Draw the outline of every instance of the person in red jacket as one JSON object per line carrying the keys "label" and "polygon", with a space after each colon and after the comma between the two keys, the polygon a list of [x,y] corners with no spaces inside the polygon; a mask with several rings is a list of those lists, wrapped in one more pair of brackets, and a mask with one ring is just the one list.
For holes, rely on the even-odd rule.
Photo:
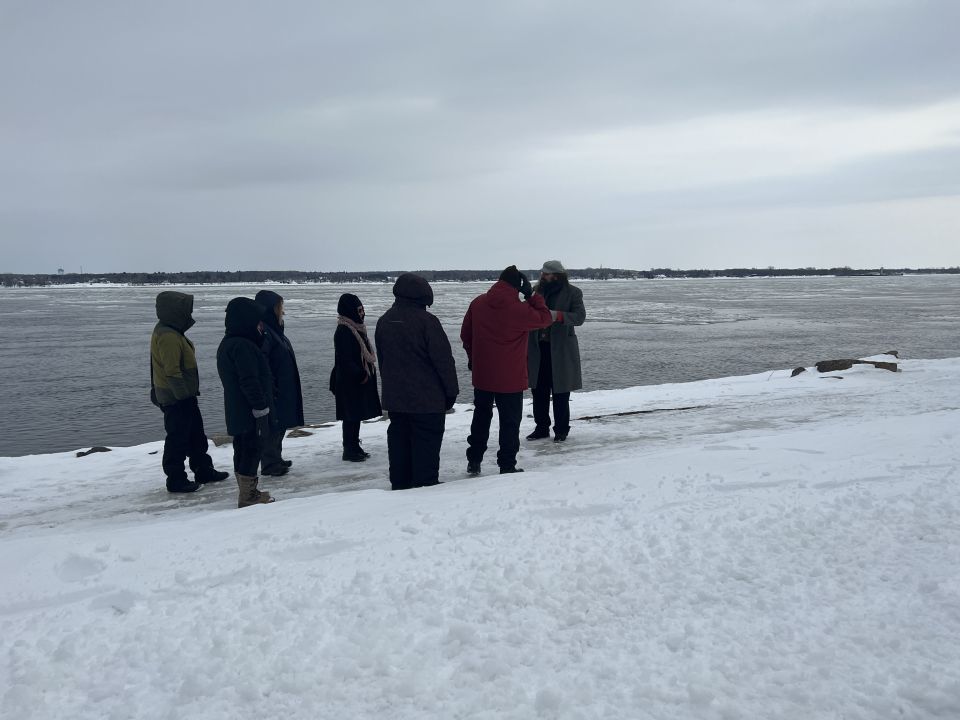
{"label": "person in red jacket", "polygon": [[[520,446],[519,431],[522,415],[523,394],[528,387],[527,346],[528,332],[551,325],[553,317],[543,298],[534,294],[528,278],[513,265],[502,272],[498,281],[490,290],[472,301],[462,323],[461,338],[472,374],[474,390],[474,410],[467,450],[468,474],[478,474],[488,441],[494,402],[497,407],[499,422],[499,450],[496,460],[502,474],[523,471],[516,467],[516,457]],[[518,292],[524,295],[525,303],[519,299]]]}

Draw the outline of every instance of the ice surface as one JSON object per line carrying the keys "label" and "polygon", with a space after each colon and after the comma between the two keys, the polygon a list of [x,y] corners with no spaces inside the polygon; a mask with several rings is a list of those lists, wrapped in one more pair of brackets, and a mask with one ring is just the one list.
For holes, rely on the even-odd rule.
{"label": "ice surface", "polygon": [[[341,463],[336,426],[286,442],[294,470],[264,484],[280,502],[237,511],[234,484],[211,484],[192,496],[171,496],[164,492],[156,443],[78,458],[71,453],[0,459],[0,702],[2,718],[798,718],[960,718],[960,360],[905,360],[898,374],[861,366],[825,378],[812,371],[790,379],[788,370],[711,381],[574,394],[574,423],[567,443],[524,443],[519,461],[527,472],[503,479],[489,453],[479,479],[464,473],[469,405],[448,417],[439,487],[396,493],[386,492],[385,423],[367,423],[360,432],[372,459],[364,464]],[[230,448],[212,449],[218,467],[229,469]]]}

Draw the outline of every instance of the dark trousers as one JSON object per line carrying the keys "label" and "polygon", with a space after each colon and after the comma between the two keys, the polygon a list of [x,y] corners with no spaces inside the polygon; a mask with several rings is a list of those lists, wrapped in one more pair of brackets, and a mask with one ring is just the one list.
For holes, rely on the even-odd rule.
{"label": "dark trousers", "polygon": [[387,435],[388,445],[389,473],[392,489],[397,490],[438,484],[440,453],[445,426],[445,413],[401,413],[390,411]]}
{"label": "dark trousers", "polygon": [[265,468],[275,468],[281,466],[283,462],[282,453],[282,444],[285,434],[285,429],[273,430],[263,441],[261,453],[262,466]]}
{"label": "dark trousers", "polygon": [[261,441],[256,431],[233,436],[234,462],[234,469],[237,474],[246,476],[257,477],[261,457]]}
{"label": "dark trousers", "polygon": [[497,454],[497,464],[502,469],[513,469],[516,465],[516,457],[520,446],[519,435],[522,413],[523,393],[495,393],[474,388],[474,410],[468,442],[467,458],[470,463],[480,463],[487,448],[494,403],[496,403],[499,421],[499,450]]}
{"label": "dark trousers", "polygon": [[535,389],[531,389],[533,400],[533,410],[535,422],[538,429],[548,430],[551,422],[550,415],[550,404],[552,394],[554,415],[554,432],[566,435],[569,431],[570,413],[569,405],[570,393],[552,393],[553,381],[551,347],[549,342],[539,342],[540,356],[539,370]]}
{"label": "dark trousers", "polygon": [[360,445],[359,437],[361,421],[350,421],[344,420],[342,423],[342,441],[344,450],[360,450]]}
{"label": "dark trousers", "polygon": [[189,465],[194,474],[209,472],[213,467],[213,462],[208,452],[208,443],[203,424],[202,418],[196,398],[190,398],[173,405],[163,407],[164,423],[166,435],[162,459],[162,465],[168,480],[175,482],[183,482],[188,480],[184,467],[184,461],[189,457]]}

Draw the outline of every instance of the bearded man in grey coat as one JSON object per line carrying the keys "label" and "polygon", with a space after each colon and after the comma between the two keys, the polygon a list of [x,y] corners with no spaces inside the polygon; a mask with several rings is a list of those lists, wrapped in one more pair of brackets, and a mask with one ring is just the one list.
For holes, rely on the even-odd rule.
{"label": "bearded man in grey coat", "polygon": [[551,395],[554,414],[554,442],[565,442],[570,430],[570,392],[582,388],[581,363],[575,327],[582,325],[586,317],[582,291],[570,283],[567,272],[559,259],[545,262],[535,292],[543,296],[554,320],[550,326],[530,333],[528,340],[528,371],[533,399],[534,416],[536,427],[526,440],[535,440],[550,437],[550,415]]}

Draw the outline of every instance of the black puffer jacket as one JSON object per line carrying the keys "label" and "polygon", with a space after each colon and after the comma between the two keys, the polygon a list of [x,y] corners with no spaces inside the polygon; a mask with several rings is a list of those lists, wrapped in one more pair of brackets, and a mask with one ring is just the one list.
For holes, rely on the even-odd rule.
{"label": "black puffer jacket", "polygon": [[272,388],[273,382],[267,359],[260,348],[264,339],[257,327],[264,317],[263,308],[251,299],[240,297],[230,301],[227,307],[225,321],[226,333],[217,351],[217,365],[224,391],[225,418],[228,432],[232,435],[240,435],[252,432],[257,428],[252,411],[270,407],[271,426],[276,427]]}
{"label": "black puffer jacket", "polygon": [[301,381],[296,356],[291,343],[277,317],[275,307],[284,300],[281,296],[271,291],[259,291],[254,300],[264,308],[264,330],[262,351],[267,358],[273,379],[273,390],[276,409],[275,426],[284,429],[302,426],[304,421]]}
{"label": "black puffer jacket", "polygon": [[441,413],[451,406],[459,392],[455,363],[449,341],[438,319],[425,309],[433,303],[433,291],[426,279],[410,273],[406,273],[398,277],[393,289],[397,301],[377,322],[375,337],[382,384],[382,407],[388,411],[411,413]]}

